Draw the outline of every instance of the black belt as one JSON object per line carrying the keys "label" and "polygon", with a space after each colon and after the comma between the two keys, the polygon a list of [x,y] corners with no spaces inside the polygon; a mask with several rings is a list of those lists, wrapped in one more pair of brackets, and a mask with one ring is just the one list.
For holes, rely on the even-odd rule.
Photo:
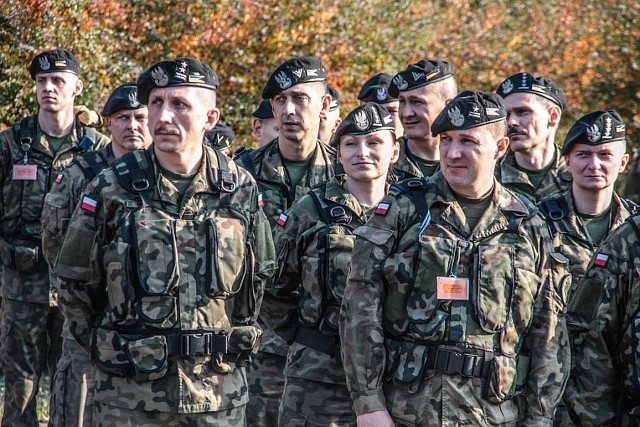
{"label": "black belt", "polygon": [[209,332],[202,332],[200,333],[179,333],[166,335],[169,356],[205,356],[217,353],[227,354],[228,348],[228,339],[227,335]]}
{"label": "black belt", "polygon": [[320,352],[327,354],[335,358],[339,361],[341,360],[340,347],[340,340],[338,336],[332,336],[324,334],[317,329],[305,327],[306,326],[299,326],[295,336],[294,341]]}
{"label": "black belt", "polygon": [[465,377],[486,377],[491,367],[492,352],[486,352],[491,356],[474,354],[442,349],[437,346],[429,346],[428,351],[427,362],[425,368],[451,374],[458,374]]}

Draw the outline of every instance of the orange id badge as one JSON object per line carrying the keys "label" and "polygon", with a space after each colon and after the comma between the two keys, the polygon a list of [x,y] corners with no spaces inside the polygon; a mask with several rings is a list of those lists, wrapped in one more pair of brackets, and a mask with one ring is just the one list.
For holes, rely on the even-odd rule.
{"label": "orange id badge", "polygon": [[37,178],[37,165],[13,165],[13,173],[12,180],[20,180],[35,181]]}
{"label": "orange id badge", "polygon": [[442,300],[469,300],[469,278],[464,278],[437,276],[437,299]]}

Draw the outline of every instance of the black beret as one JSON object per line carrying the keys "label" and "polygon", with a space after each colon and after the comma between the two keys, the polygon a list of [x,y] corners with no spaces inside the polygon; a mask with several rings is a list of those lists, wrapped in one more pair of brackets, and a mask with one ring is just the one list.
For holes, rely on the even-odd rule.
{"label": "black beret", "polygon": [[494,93],[468,91],[464,91],[456,96],[435,119],[431,127],[432,136],[436,136],[443,132],[451,130],[459,130],[468,129],[500,121],[506,119],[507,115],[507,111],[503,98]]}
{"label": "black beret", "polygon": [[142,104],[147,104],[151,90],[158,87],[183,86],[193,86],[213,90],[217,89],[219,82],[217,74],[207,65],[202,63],[196,59],[191,57],[183,57],[172,60],[159,62],[140,75],[137,82],[138,90],[138,99]]}
{"label": "black beret", "polygon": [[584,144],[594,146],[616,141],[624,141],[626,136],[625,131],[625,124],[619,113],[615,110],[608,110],[592,112],[582,117],[570,128],[565,139],[561,152],[562,155],[568,155],[574,144]]}
{"label": "black beret", "polygon": [[497,93],[504,98],[511,94],[520,92],[536,94],[549,100],[560,106],[562,110],[566,109],[567,104],[565,96],[563,92],[554,82],[543,77],[534,77],[531,73],[523,72],[511,76],[501,83],[498,88]]}
{"label": "black beret", "polygon": [[262,95],[263,100],[272,98],[280,92],[298,84],[313,82],[321,82],[326,80],[326,71],[322,63],[318,58],[311,56],[302,56],[287,60],[277,67],[270,76],[264,89]]}
{"label": "black beret", "polygon": [[44,73],[63,72],[68,72],[77,75],[79,74],[79,64],[76,58],[70,51],[63,49],[55,49],[53,50],[45,51],[38,54],[33,58],[28,68],[30,74],[32,79],[35,79],[36,74]]}
{"label": "black beret", "polygon": [[400,92],[408,91],[440,81],[453,76],[452,66],[447,62],[439,60],[422,60],[414,64],[410,64],[407,69],[396,74],[389,86],[388,91],[391,96],[397,98]]}
{"label": "black beret", "polygon": [[252,116],[258,119],[269,119],[274,118],[273,111],[270,101],[267,99],[263,99],[260,103],[258,107],[252,114]]}
{"label": "black beret", "polygon": [[109,116],[117,111],[128,110],[134,110],[146,106],[137,101],[137,88],[136,84],[131,82],[122,85],[118,87],[111,93],[104,106],[102,112],[102,116]]}
{"label": "black beret", "polygon": [[383,130],[388,130],[395,134],[395,125],[392,117],[384,106],[374,103],[366,103],[357,107],[350,112],[341,123],[337,129],[331,142],[332,146],[337,147],[342,137],[348,135],[364,135]]}
{"label": "black beret", "polygon": [[327,85],[327,92],[331,97],[331,101],[329,109],[329,111],[333,111],[339,108],[341,104],[340,95],[338,91],[332,86],[331,85]]}
{"label": "black beret", "polygon": [[381,73],[370,78],[362,87],[357,98],[362,102],[374,102],[380,104],[384,104],[398,100],[397,98],[390,96],[388,89],[392,79],[391,74]]}
{"label": "black beret", "polygon": [[204,143],[210,147],[215,149],[220,150],[230,147],[235,135],[232,129],[228,126],[221,123],[217,123],[215,127],[209,131],[205,133]]}

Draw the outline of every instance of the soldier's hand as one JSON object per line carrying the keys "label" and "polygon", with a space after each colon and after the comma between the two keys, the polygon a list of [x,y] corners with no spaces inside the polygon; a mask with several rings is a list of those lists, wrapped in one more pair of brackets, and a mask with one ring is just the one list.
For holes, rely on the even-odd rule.
{"label": "soldier's hand", "polygon": [[384,410],[362,414],[357,416],[357,427],[394,427],[395,425],[388,411]]}
{"label": "soldier's hand", "polygon": [[94,111],[83,105],[74,106],[74,113],[77,119],[82,125],[86,126],[95,127],[99,127],[103,125],[103,118],[98,112]]}

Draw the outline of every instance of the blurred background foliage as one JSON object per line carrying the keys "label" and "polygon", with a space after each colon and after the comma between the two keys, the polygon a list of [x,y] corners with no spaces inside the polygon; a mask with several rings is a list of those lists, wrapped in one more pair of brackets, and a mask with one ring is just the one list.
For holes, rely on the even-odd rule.
{"label": "blurred background foliage", "polygon": [[356,96],[364,80],[379,72],[395,73],[421,58],[444,58],[453,64],[460,89],[494,90],[503,79],[516,72],[526,71],[555,80],[565,91],[570,105],[562,120],[559,143],[572,122],[589,111],[616,107],[626,120],[630,142],[640,147],[640,8],[635,0],[522,1],[500,0],[493,1],[343,0],[290,1],[254,0],[99,0],[6,0],[0,18],[0,129],[37,110],[33,84],[25,68],[35,53],[56,46],[72,50],[80,60],[85,89],[78,102],[100,110],[110,91],[123,82],[135,80],[139,73],[159,60],[180,56],[194,56],[211,65],[222,78],[218,98],[224,122],[234,128],[237,145],[251,145],[251,113],[260,101],[261,90],[271,70],[280,62],[295,55],[310,54],[320,56],[329,72],[329,81],[341,92],[344,114],[357,105]]}

